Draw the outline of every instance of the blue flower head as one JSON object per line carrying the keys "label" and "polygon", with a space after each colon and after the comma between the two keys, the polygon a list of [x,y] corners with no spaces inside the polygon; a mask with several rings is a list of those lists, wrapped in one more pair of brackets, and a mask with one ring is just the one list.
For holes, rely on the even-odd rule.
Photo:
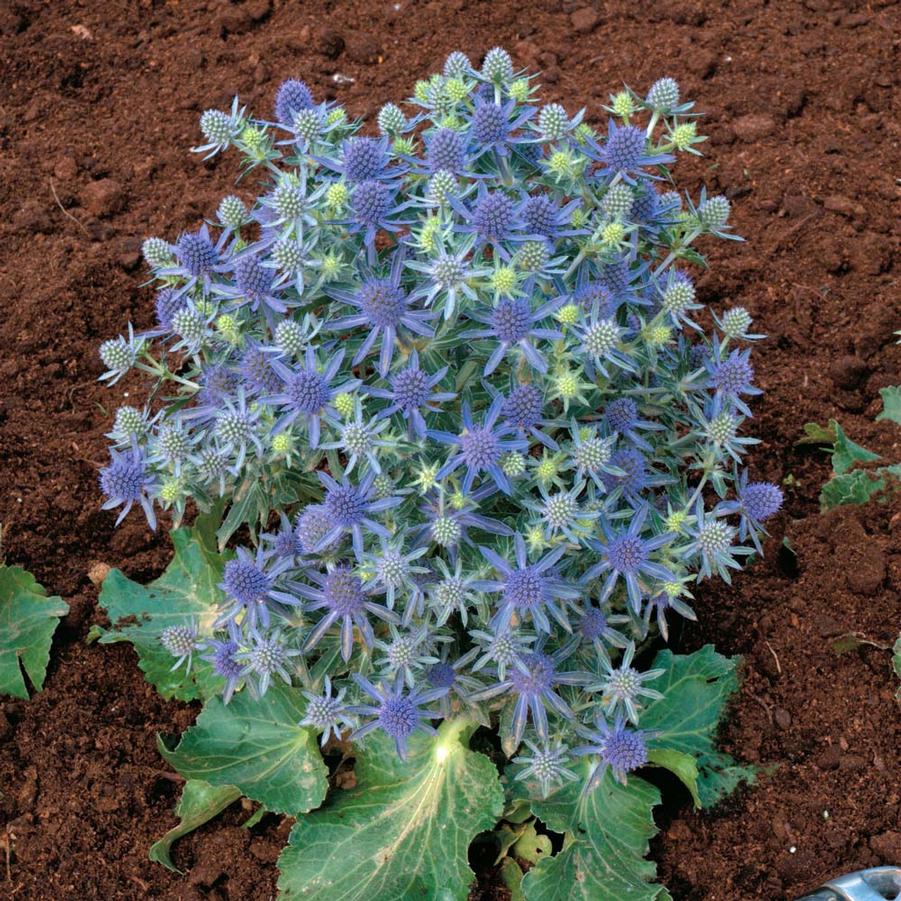
{"label": "blue flower head", "polygon": [[123,507],[117,520],[117,524],[121,522],[136,502],[140,504],[152,529],[156,529],[156,519],[150,494],[156,479],[148,470],[147,462],[136,443],[126,452],[121,452],[114,449],[110,451],[111,463],[100,472],[100,487],[107,499],[101,509],[111,509],[119,506]]}
{"label": "blue flower head", "polygon": [[291,125],[297,113],[314,105],[313,95],[306,83],[297,79],[287,79],[280,86],[276,95],[275,106],[276,120],[283,125]]}
{"label": "blue flower head", "polygon": [[350,713],[374,719],[356,729],[351,738],[358,739],[378,728],[394,740],[397,752],[402,760],[406,760],[408,741],[411,735],[417,731],[435,735],[436,731],[426,719],[435,717],[435,712],[421,708],[426,704],[432,703],[445,695],[448,690],[445,686],[419,691],[405,692],[403,678],[399,675],[390,683],[383,682],[377,687],[360,675],[354,672],[353,679],[359,687],[374,703],[355,705],[348,708]]}
{"label": "blue flower head", "polygon": [[599,785],[605,772],[609,769],[615,779],[623,784],[627,783],[628,774],[648,763],[648,752],[646,740],[651,734],[627,727],[622,717],[617,717],[612,725],[602,718],[597,719],[597,729],[578,728],[579,734],[591,743],[573,749],[572,753],[576,756],[584,756],[589,755],[595,758],[585,786],[585,792],[590,793]]}

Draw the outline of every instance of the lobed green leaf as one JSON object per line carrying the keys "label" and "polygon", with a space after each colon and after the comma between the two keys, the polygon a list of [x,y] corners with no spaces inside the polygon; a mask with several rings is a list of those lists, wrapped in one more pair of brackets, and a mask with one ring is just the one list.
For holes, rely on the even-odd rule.
{"label": "lobed green leaf", "polygon": [[150,860],[161,864],[171,871],[180,872],[174,864],[170,854],[172,845],[176,840],[193,831],[216,816],[241,796],[241,791],[232,785],[215,786],[200,780],[188,780],[184,786],[181,798],[176,808],[176,813],[180,819],[179,825],[171,829],[160,839],[151,846],[148,855]]}
{"label": "lobed green leaf", "polygon": [[182,775],[191,780],[203,780],[214,786],[236,786],[240,793],[264,805],[270,811],[294,816],[310,811],[321,804],[328,790],[327,772],[312,729],[298,725],[305,712],[305,700],[299,691],[278,682],[272,685],[263,697],[253,698],[249,692],[239,692],[227,706],[218,696],[208,701],[198,717],[196,724],[186,731],[175,749],[170,749],[162,740],[158,740],[159,753]]}
{"label": "lobed green leaf", "polygon": [[69,606],[58,596],[47,596],[46,590],[31,575],[20,567],[0,565],[0,694],[28,700],[29,694],[24,674],[38,692],[43,687],[53,635],[60,618],[68,614]]}
{"label": "lobed green leaf", "polygon": [[285,899],[305,898],[326,901],[403,901],[422,898],[443,901],[465,901],[474,875],[468,866],[467,851],[475,835],[494,826],[503,808],[503,795],[495,766],[488,758],[463,746],[473,725],[461,720],[445,721],[437,739],[416,735],[411,742],[408,762],[399,761],[393,743],[379,733],[367,740],[356,761],[357,787],[339,794],[322,809],[299,820],[280,859],[279,887]]}
{"label": "lobed green leaf", "polygon": [[176,553],[163,575],[146,586],[129,579],[118,569],[112,570],[103,582],[98,604],[107,612],[113,626],[108,630],[98,629],[93,632],[103,644],[127,641],[133,644],[146,679],[166,698],[187,701],[212,697],[222,688],[222,680],[214,673],[210,664],[195,655],[189,674],[183,666],[173,671],[174,657],[160,644],[160,636],[167,627],[195,625],[202,634],[209,634],[223,594],[219,588],[226,557],[215,553],[208,524],[204,521],[194,528],[179,528],[170,533]]}

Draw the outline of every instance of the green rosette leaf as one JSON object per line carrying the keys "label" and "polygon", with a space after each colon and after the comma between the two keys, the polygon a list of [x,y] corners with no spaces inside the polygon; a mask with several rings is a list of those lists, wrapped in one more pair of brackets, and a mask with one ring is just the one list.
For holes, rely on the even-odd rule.
{"label": "green rosette leaf", "polygon": [[60,618],[68,613],[68,605],[58,596],[47,596],[46,590],[31,575],[20,567],[0,565],[0,694],[28,700],[29,694],[24,674],[38,692],[42,688],[48,663],[52,638]]}
{"label": "green rosette leaf", "polygon": [[184,778],[205,781],[214,786],[236,786],[243,795],[262,804],[270,811],[295,816],[309,811],[321,805],[327,791],[327,772],[313,730],[298,725],[305,712],[305,700],[299,690],[279,683],[270,686],[265,695],[255,699],[247,691],[236,694],[227,706],[219,697],[207,702],[194,725],[184,733],[177,747],[171,749],[160,739],[158,745],[161,754]]}
{"label": "green rosette leaf", "polygon": [[160,642],[161,633],[170,626],[196,626],[202,635],[209,633],[223,595],[219,587],[227,557],[216,552],[205,527],[202,523],[195,528],[179,528],[171,533],[175,554],[164,574],[146,586],[129,579],[118,569],[112,570],[104,580],[98,603],[107,613],[112,624],[110,630],[96,629],[91,634],[104,644],[126,641],[133,645],[146,678],[164,698],[186,701],[209,698],[220,691],[223,684],[210,665],[195,655],[189,673],[184,665],[173,671],[175,660]]}
{"label": "green rosette leaf", "polygon": [[451,720],[442,725],[438,739],[414,735],[406,764],[398,758],[393,742],[378,733],[366,741],[356,761],[357,787],[337,794],[333,801],[318,811],[299,820],[280,859],[279,887],[284,899],[321,899],[325,901],[404,901],[414,898],[465,901],[474,875],[467,864],[468,845],[478,833],[493,827],[503,808],[503,793],[494,764],[486,756],[468,749],[463,742],[475,725],[463,720]]}

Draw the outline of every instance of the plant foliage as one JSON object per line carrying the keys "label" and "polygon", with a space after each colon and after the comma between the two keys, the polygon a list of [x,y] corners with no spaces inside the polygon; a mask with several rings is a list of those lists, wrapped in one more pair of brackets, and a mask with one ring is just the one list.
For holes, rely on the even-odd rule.
{"label": "plant foliage", "polygon": [[[100,475],[107,508],[140,506],[153,526],[160,505],[180,519],[190,499],[203,511],[224,502],[219,549],[246,526],[245,545],[223,558],[198,534],[176,531],[176,560],[161,580],[144,590],[116,575],[103,597],[117,626],[102,639],[134,641],[147,677],[169,696],[207,700],[198,722],[165,757],[191,780],[237,789],[271,809],[300,816],[283,861],[282,890],[290,896],[344,898],[465,897],[470,878],[466,847],[520,790],[538,819],[567,836],[563,852],[543,859],[521,883],[527,897],[660,895],[644,858],[658,792],[634,773],[648,764],[672,768],[699,802],[712,799],[745,775],[713,751],[711,738],[734,665],[708,651],[640,666],[644,644],[689,617],[690,582],[733,573],[755,551],[783,497],[776,485],[750,481],[743,457],[755,439],[740,435],[755,394],[750,316],[742,307],[715,311],[710,332],[701,325],[693,272],[704,260],[693,244],[699,238],[733,238],[725,196],[684,197],[673,190],[669,165],[702,142],[695,115],[672,79],[658,80],[644,97],[627,90],[611,97],[606,128],[596,130],[558,104],[539,104],[535,81],[494,48],[477,69],[462,53],[451,54],[442,73],[417,84],[407,111],[388,103],[378,115],[378,136],[294,79],[278,90],[274,119],[254,118],[239,104],[201,116],[204,155],[238,150],[246,172],[259,176],[256,199],[224,198],[213,221],[170,242],[150,237],[143,246],[157,291],[155,327],[107,341],[100,350],[111,383],[135,368],[153,379],[146,406],[120,408],[110,435],[112,460]],[[323,801],[325,773],[313,741],[351,740],[359,787]],[[476,724],[492,728],[509,762],[500,783],[495,764],[466,744]],[[516,836],[523,854],[543,847],[533,823]]]}

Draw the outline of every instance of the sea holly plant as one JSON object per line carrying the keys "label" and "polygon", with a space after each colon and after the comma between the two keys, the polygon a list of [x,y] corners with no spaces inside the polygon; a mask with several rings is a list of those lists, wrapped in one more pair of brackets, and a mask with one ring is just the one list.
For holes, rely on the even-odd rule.
{"label": "sea holly plant", "polygon": [[[833,475],[820,491],[820,503],[822,511],[848,504],[862,504],[880,492],[894,489],[901,478],[901,463],[889,462],[885,465],[874,466],[882,459],[879,454],[869,450],[848,437],[840,424],[835,420],[829,420],[827,428],[814,423],[807,423],[804,428],[805,435],[796,443],[800,445],[814,445],[829,453],[833,471]],[[886,420],[901,426],[901,386],[891,386],[880,390],[884,410],[875,417],[877,421]],[[858,464],[874,464],[867,468],[858,468]]]}
{"label": "sea holly plant", "polygon": [[[241,795],[298,821],[281,862],[283,895],[308,898],[465,898],[472,878],[466,849],[495,826],[497,846],[535,858],[547,830],[563,835],[562,851],[544,858],[515,888],[527,897],[662,897],[645,856],[659,793],[636,771],[665,766],[682,779],[698,804],[710,802],[749,775],[713,750],[712,735],[734,678],[734,664],[708,649],[681,658],[664,651],[649,665],[650,645],[692,618],[690,583],[730,574],[761,549],[766,522],[782,505],[778,487],[752,479],[743,461],[753,438],[741,435],[755,394],[751,316],[741,307],[706,313],[695,288],[700,240],[735,239],[723,195],[681,196],[669,170],[680,153],[698,153],[697,117],[672,78],[661,79],[643,96],[626,89],[611,97],[606,125],[537,98],[538,82],[496,47],[479,66],[455,52],[439,74],[418,83],[408,106],[384,105],[372,131],[295,79],[280,86],[271,118],[253,118],[240,103],[202,114],[200,154],[236,151],[256,198],[225,197],[210,222],[175,239],[148,238],[143,249],[157,291],[154,326],[106,341],[99,349],[111,384],[137,370],[152,379],[145,405],[119,408],[111,432],[111,461],[99,476],[107,508],[141,509],[153,527],[161,507],[179,524],[190,502],[206,513],[199,526],[175,530],[176,557],[166,575],[145,589],[114,573],[100,596],[114,625],[101,638],[134,642],[146,677],[170,697],[203,699],[204,711],[178,744],[162,737],[160,751],[188,779],[176,829],[155,846],[155,857],[168,865],[173,840]],[[328,790],[327,769],[354,758],[355,788]],[[503,870],[515,884],[518,864],[508,859]]]}

